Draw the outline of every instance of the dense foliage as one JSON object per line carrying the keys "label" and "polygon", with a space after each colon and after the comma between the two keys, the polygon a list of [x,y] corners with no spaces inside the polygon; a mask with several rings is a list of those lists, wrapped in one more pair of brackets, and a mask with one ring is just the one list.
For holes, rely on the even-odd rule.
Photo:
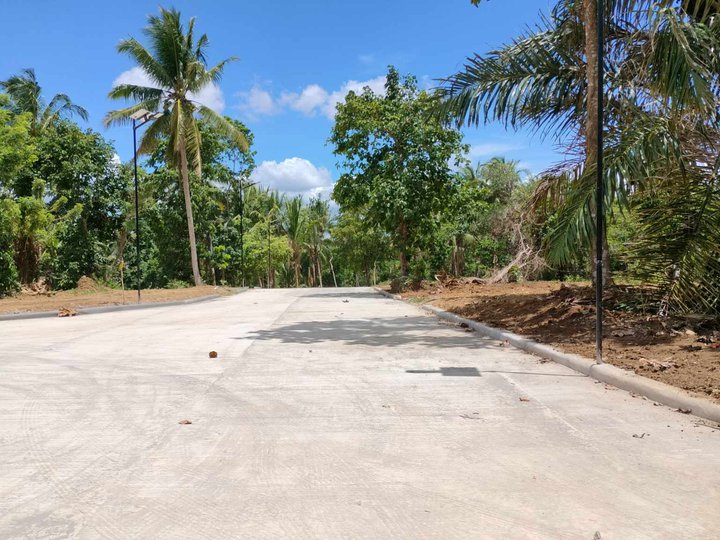
{"label": "dense foliage", "polygon": [[[720,100],[717,83],[720,66],[716,52],[720,43],[720,22],[713,2],[613,0],[606,2],[606,39],[604,43],[607,84],[600,92],[592,88],[597,63],[596,0],[560,0],[542,23],[496,51],[470,56],[463,70],[447,78],[440,90],[442,114],[450,114],[458,124],[501,120],[512,127],[532,127],[567,150],[570,159],[545,172],[532,198],[535,212],[549,227],[543,239],[544,254],[554,266],[594,260],[595,200],[595,175],[598,152],[593,135],[597,130],[597,98],[602,95],[606,110],[604,162],[608,239],[622,242],[609,248],[616,258],[615,266],[632,277],[659,285],[665,297],[663,310],[720,313],[720,187],[717,182],[719,129],[717,112]],[[632,227],[633,237],[617,233],[617,226]],[[588,249],[593,255],[585,257],[581,251]]]}
{"label": "dense foliage", "polygon": [[[79,126],[87,112],[62,93],[45,102],[35,72],[29,69],[0,83],[0,296],[40,282],[51,288],[71,288],[85,275],[114,287],[167,287],[201,282],[228,285],[312,287],[373,284],[390,279],[417,280],[446,274],[479,276],[493,280],[592,277],[596,146],[592,139],[594,101],[599,93],[589,83],[598,46],[591,34],[593,0],[559,0],[543,22],[500,49],[471,57],[462,71],[446,79],[436,93],[420,90],[414,78],[389,67],[383,91],[350,92],[338,106],[329,139],[341,172],[330,201],[287,196],[254,183],[253,133],[240,122],[198,105],[190,98],[201,86],[218,79],[226,62],[208,68],[205,63],[206,37],[193,38],[194,20],[185,29],[177,12],[163,10],[147,24],[148,48],[132,38],[119,45],[150,77],[155,87],[121,85],[110,96],[132,100],[131,106],[108,114],[107,122],[125,122],[142,108],[156,114],[142,130],[140,178],[140,231],[135,230],[132,167],[118,162],[112,145],[99,134]],[[663,311],[720,312],[720,189],[718,185],[718,86],[720,22],[714,12],[694,9],[705,3],[622,1],[607,2],[606,166],[608,269],[618,276],[655,284],[663,291]],[[469,163],[459,127],[492,121],[533,128],[565,149],[566,160],[535,178],[501,156],[476,164]],[[140,277],[136,271],[138,233],[141,240]],[[162,64],[175,55],[183,61],[169,66]]]}
{"label": "dense foliage", "polygon": [[[437,121],[426,120],[434,104],[432,96],[418,90],[413,77],[402,77],[391,67],[385,94],[376,96],[369,90],[351,95],[339,106],[337,123],[331,135],[338,155],[345,158],[346,171],[333,193],[339,208],[327,200],[290,197],[250,182],[254,167],[253,134],[239,121],[224,117],[222,130],[215,119],[197,118],[197,160],[202,169],[187,169],[200,277],[205,283],[259,286],[329,286],[374,284],[406,272],[415,280],[443,273],[484,275],[508,263],[528,232],[516,226],[530,192],[516,164],[498,158],[473,168],[464,160],[460,133]],[[32,122],[43,106],[5,94],[0,109],[0,293],[5,294],[40,281],[50,288],[72,288],[86,275],[110,286],[135,287],[138,279],[132,166],[118,163],[112,145],[96,132],[82,129],[68,117],[79,109],[64,95],[64,108],[41,124]],[[178,138],[157,126],[145,147],[140,169],[140,278],[142,287],[182,286],[195,280],[186,255],[190,249],[182,171],[172,151]],[[42,96],[33,72],[33,98],[41,102]],[[238,144],[238,133],[247,144]]]}

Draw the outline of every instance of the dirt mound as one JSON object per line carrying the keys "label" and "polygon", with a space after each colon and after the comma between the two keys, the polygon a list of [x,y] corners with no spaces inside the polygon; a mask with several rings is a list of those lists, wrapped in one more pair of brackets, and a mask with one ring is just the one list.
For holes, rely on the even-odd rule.
{"label": "dirt mound", "polygon": [[83,291],[99,291],[103,287],[94,280],[90,277],[86,276],[82,276],[77,283],[77,289]]}

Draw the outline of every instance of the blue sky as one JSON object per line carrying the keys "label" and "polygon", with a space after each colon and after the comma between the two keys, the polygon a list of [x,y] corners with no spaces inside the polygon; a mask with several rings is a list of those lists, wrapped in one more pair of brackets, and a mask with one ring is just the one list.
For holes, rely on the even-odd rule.
{"label": "blue sky", "polygon": [[[327,192],[338,175],[331,149],[326,143],[332,124],[332,107],[350,89],[367,84],[381,89],[386,66],[393,63],[401,72],[414,74],[423,85],[433,86],[433,80],[459,70],[465,57],[474,51],[485,52],[504,43],[538,20],[539,11],[549,9],[551,0],[491,0],[477,9],[466,0],[369,0],[350,2],[340,0],[253,2],[246,0],[185,0],[161,5],[179,8],[185,17],[196,16],[198,29],[210,37],[209,61],[213,63],[233,54],[241,59],[228,66],[220,86],[203,91],[202,100],[225,114],[243,120],[255,134],[258,168],[255,179],[284,191],[302,193]],[[103,129],[101,122],[104,113],[119,106],[105,97],[116,80],[139,80],[142,76],[127,57],[119,55],[114,48],[121,39],[131,36],[141,39],[147,15],[157,12],[159,3],[136,0],[119,2],[30,0],[23,2],[0,0],[5,48],[0,58],[0,79],[33,66],[47,96],[63,91],[90,111],[89,125],[113,141],[123,162],[132,156],[131,130],[124,128]],[[465,141],[472,146],[472,161],[482,161],[499,154],[519,161],[535,173],[559,158],[551,141],[543,141],[527,132],[507,132],[500,124],[465,130]]]}

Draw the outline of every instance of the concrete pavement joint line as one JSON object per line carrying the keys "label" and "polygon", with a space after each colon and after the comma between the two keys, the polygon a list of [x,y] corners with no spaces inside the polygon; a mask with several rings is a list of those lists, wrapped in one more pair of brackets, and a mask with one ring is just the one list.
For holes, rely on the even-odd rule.
{"label": "concrete pavement joint line", "polygon": [[[464,323],[484,336],[500,340],[506,340],[515,347],[540,357],[551,360],[599,381],[609,384],[626,391],[635,393],[656,402],[676,409],[689,410],[691,414],[720,424],[720,405],[692,396],[683,390],[633,373],[608,364],[598,364],[591,360],[577,355],[562,352],[519,335],[464,318],[434,306],[425,305],[419,307],[443,319],[456,323]],[[378,288],[374,288],[378,293],[391,299],[402,300],[402,296],[389,293]]]}
{"label": "concrete pavement joint line", "polygon": [[[94,314],[121,311],[127,311],[145,309],[160,307],[170,307],[191,304],[223,298],[223,295],[214,294],[200,297],[174,301],[160,302],[152,302],[140,304],[113,305],[79,308],[76,311],[78,315],[85,314]],[[31,312],[23,312],[0,315],[0,321],[31,319],[51,317],[58,317],[58,310],[53,311]],[[247,290],[247,288],[239,290],[234,294],[238,294]]]}

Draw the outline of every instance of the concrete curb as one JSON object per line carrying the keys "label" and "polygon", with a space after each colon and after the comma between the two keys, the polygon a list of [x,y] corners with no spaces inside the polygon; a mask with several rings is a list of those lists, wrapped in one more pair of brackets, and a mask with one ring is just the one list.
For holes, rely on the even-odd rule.
{"label": "concrete curb", "polygon": [[[185,300],[137,304],[112,305],[82,308],[76,309],[77,315],[96,314],[123,311],[139,310],[153,308],[179,306],[214,300],[225,296],[214,294]],[[23,312],[0,315],[0,322],[5,321],[43,318],[54,317],[58,317],[58,310],[53,311],[33,312]],[[236,294],[243,292],[248,289],[236,289]]]}
{"label": "concrete curb", "polygon": [[[696,416],[720,423],[720,405],[692,396],[683,390],[633,373],[608,364],[598,364],[591,360],[580,356],[559,351],[549,346],[541,344],[516,334],[494,328],[478,322],[467,319],[433,306],[418,306],[445,320],[456,323],[463,323],[483,335],[497,340],[506,340],[515,347],[540,357],[551,360],[599,381],[609,384],[626,391],[635,393],[666,406],[687,411]],[[391,294],[376,287],[375,290],[382,295],[397,300],[402,300],[402,296]]]}

